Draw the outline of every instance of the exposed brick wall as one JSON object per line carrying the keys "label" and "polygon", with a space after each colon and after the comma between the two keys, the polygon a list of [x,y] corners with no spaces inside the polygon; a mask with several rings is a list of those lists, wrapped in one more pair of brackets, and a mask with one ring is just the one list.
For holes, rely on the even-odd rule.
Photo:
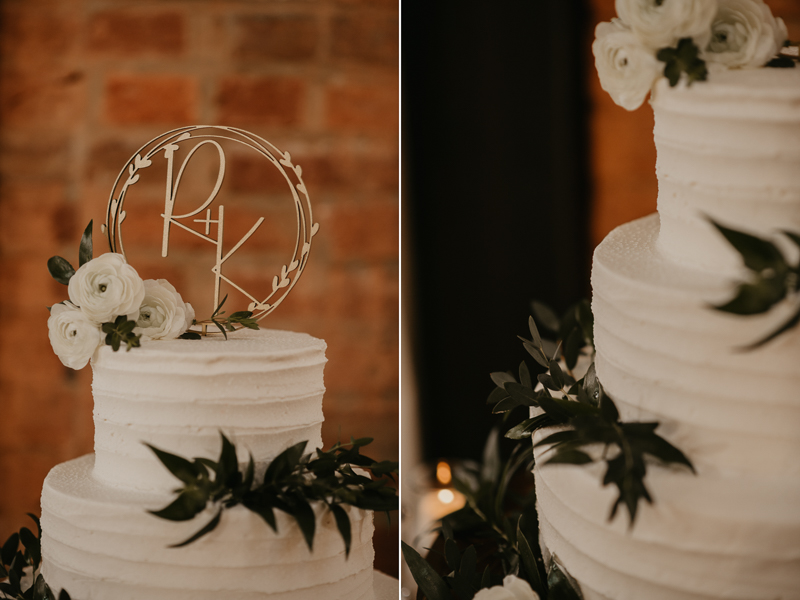
{"label": "exposed brick wall", "polygon": [[[629,112],[615,105],[608,95],[600,87],[593,65],[588,71],[591,114],[590,123],[593,192],[592,245],[598,244],[615,226],[656,211],[657,183],[655,172],[656,153],[652,133],[654,124],[652,111],[647,103],[635,111]],[[790,40],[800,41],[800,3],[795,0],[766,0],[774,15],[783,18],[787,26]],[[614,0],[591,0],[592,15],[589,21],[594,24],[615,17]],[[586,44],[586,51],[590,65],[594,64],[590,46],[594,38],[592,26]]]}
{"label": "exposed brick wall", "polygon": [[[2,2],[0,84],[0,315],[3,325],[0,341],[0,539],[25,523],[25,512],[39,513],[39,495],[44,477],[53,465],[93,450],[91,369],[76,372],[65,369],[51,351],[47,336],[45,307],[65,298],[67,290],[49,277],[44,263],[54,253],[74,260],[81,231],[90,218],[103,223],[108,194],[121,168],[139,146],[169,128],[198,123],[233,125],[248,129],[292,153],[295,164],[301,164],[320,228],[306,273],[290,296],[266,322],[267,327],[305,331],[328,341],[324,437],[327,445],[341,437],[375,435],[371,455],[397,458],[398,318],[398,13],[396,0],[217,1],[7,0]],[[133,264],[146,277],[166,277],[191,300],[203,283],[196,270],[151,258],[154,237],[139,228],[132,213],[125,229],[126,248],[141,249],[142,260]],[[227,173],[231,191],[247,204],[257,193],[277,188],[248,154],[230,156]],[[396,569],[396,538],[378,515],[377,564],[389,573]],[[256,254],[270,250],[257,244],[237,267],[235,277],[243,282],[260,279]],[[142,209],[159,210],[164,188],[143,199]],[[189,256],[197,247],[174,237],[174,254]],[[295,239],[267,221],[265,227],[278,242]],[[105,252],[105,242],[96,226],[95,246]],[[279,217],[289,214],[278,206],[270,216]]]}

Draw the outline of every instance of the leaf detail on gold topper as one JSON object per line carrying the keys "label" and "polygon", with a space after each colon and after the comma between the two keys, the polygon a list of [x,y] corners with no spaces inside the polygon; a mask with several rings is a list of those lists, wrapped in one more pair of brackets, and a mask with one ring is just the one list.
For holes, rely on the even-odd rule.
{"label": "leaf detail on gold topper", "polygon": [[[168,256],[170,231],[186,231],[216,246],[216,262],[210,269],[214,278],[215,306],[220,292],[220,284],[230,286],[249,298],[250,311],[258,311],[252,318],[257,321],[277,307],[295,285],[306,266],[313,236],[317,233],[320,224],[314,223],[307,189],[302,179],[303,170],[300,165],[294,165],[290,152],[283,152],[271,143],[251,133],[235,128],[220,126],[192,126],[177,129],[158,136],[140,148],[127,163],[118,177],[109,199],[106,222],[102,229],[107,236],[112,252],[123,253],[121,225],[125,218],[123,206],[128,188],[140,179],[139,170],[149,167],[161,156],[167,161],[167,185],[163,217],[162,256]],[[223,236],[227,233],[225,208],[217,197],[224,174],[225,157],[220,142],[241,144],[261,155],[282,173],[292,192],[292,203],[297,214],[297,241],[292,255],[280,269],[279,275],[272,277],[272,292],[265,298],[257,299],[231,279],[226,268],[228,260],[259,228],[266,218],[259,218],[246,234],[233,244],[223,242]],[[185,165],[198,148],[207,145],[216,146],[220,156],[220,168],[216,184],[206,200],[192,210],[176,210],[177,191]],[[180,143],[190,139],[196,144],[188,146]],[[182,164],[172,164],[180,153]],[[204,325],[211,322],[198,319],[196,324]],[[184,150],[188,150],[188,155],[183,158]],[[217,207],[212,211],[212,203]]]}

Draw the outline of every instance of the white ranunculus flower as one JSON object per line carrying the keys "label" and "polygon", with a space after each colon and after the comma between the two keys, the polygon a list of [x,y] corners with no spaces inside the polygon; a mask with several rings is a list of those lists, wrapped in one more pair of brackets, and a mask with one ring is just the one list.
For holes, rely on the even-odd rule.
{"label": "white ranunculus flower", "polygon": [[699,48],[704,47],[709,38],[711,24],[717,11],[717,0],[616,0],[616,13],[632,30],[646,46],[654,50],[674,46],[680,38],[692,37]]}
{"label": "white ranunculus flower", "polygon": [[539,600],[539,596],[532,589],[527,581],[509,574],[503,581],[503,586],[496,586],[479,590],[473,600]]}
{"label": "white ranunculus flower", "polygon": [[71,304],[56,304],[51,309],[51,313],[48,320],[49,338],[54,351],[63,364],[68,367],[77,370],[83,368],[91,358],[96,350],[103,343],[103,335],[98,324],[92,322],[82,310]]}
{"label": "white ranunculus flower", "polygon": [[778,53],[788,37],[787,29],[782,19],[773,17],[769,7],[761,0],[720,0],[718,12],[712,25],[712,35],[703,55],[704,59],[710,62],[719,63],[729,68],[758,68],[765,64]]}
{"label": "white ranunculus flower", "polygon": [[163,279],[144,281],[145,295],[139,310],[136,327],[133,332],[141,335],[143,340],[164,339],[175,339],[187,330],[194,318],[194,310],[190,304],[184,303],[181,296],[170,283]]}
{"label": "white ranunculus flower", "polygon": [[135,320],[144,295],[144,284],[135,269],[129,265],[122,254],[106,253],[82,265],[70,279],[68,286],[70,300],[76,305],[95,323],[103,323],[113,321],[120,315],[126,315],[129,320]]}
{"label": "white ranunculus flower", "polygon": [[654,52],[643,46],[635,34],[617,18],[609,22],[599,23],[595,30],[596,38],[592,47],[601,86],[611,96],[615,103],[628,110],[634,110],[640,106],[651,89],[654,82],[659,76],[662,69],[661,64],[655,57]]}

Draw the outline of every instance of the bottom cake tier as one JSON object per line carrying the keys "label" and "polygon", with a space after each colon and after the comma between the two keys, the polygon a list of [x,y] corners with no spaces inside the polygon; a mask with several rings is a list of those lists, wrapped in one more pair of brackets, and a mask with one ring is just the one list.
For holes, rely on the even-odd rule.
{"label": "bottom cake tier", "polygon": [[[659,421],[658,433],[681,449],[695,465],[696,476],[687,469],[649,465],[644,482],[654,500],[652,505],[640,501],[635,523],[630,528],[627,513],[621,506],[613,522],[607,520],[618,491],[613,485],[602,487],[605,466],[542,465],[548,457],[541,447],[536,449],[536,491],[542,543],[581,585],[585,600],[800,600],[800,408],[798,358],[800,354],[800,331],[795,329],[756,350],[744,351],[742,347],[771,331],[795,309],[785,303],[764,316],[742,317],[713,310],[712,305],[730,298],[736,284],[723,276],[670,260],[658,250],[659,218],[655,215],[624,225],[611,233],[595,251],[592,280],[597,376],[616,404],[623,421]],[[537,431],[533,441],[541,439],[549,432]]]}
{"label": "bottom cake tier", "polygon": [[294,519],[277,510],[278,533],[274,532],[258,515],[240,506],[225,511],[217,529],[181,549],[168,547],[187,539],[214,515],[209,512],[187,522],[164,521],[146,511],[161,509],[174,499],[174,494],[136,491],[105,485],[93,478],[94,454],[57,465],[45,480],[42,495],[42,549],[44,578],[55,592],[65,588],[75,600],[189,600],[373,600],[372,512],[348,507],[353,532],[349,557],[331,512],[322,505],[315,507],[317,519],[313,551],[309,550]]}

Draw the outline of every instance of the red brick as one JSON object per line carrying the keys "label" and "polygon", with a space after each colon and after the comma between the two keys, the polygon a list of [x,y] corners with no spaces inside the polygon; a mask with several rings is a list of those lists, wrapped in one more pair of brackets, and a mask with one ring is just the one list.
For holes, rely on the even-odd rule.
{"label": "red brick", "polygon": [[[54,240],[64,237],[63,224],[54,219],[55,211],[69,210],[63,184],[55,183],[33,183],[22,182],[11,185],[3,185],[3,201],[0,205],[0,221],[5,225],[1,245],[6,256],[18,256],[22,255],[43,256],[54,248],[43,248],[42,240],[48,240],[49,245]],[[77,245],[79,235],[75,237]]]}
{"label": "red brick", "polygon": [[332,32],[331,55],[336,58],[350,59],[372,63],[377,63],[397,66],[399,57],[398,32],[398,19],[396,15],[380,15],[359,12],[339,15],[332,20]]}
{"label": "red brick", "polygon": [[398,132],[398,121],[399,101],[396,80],[386,85],[344,85],[328,87],[326,94],[326,122],[330,128],[349,131],[394,134]]}
{"label": "red brick", "polygon": [[3,136],[3,142],[0,146],[0,168],[5,181],[17,179],[28,180],[35,179],[39,181],[46,180],[65,180],[71,168],[69,152],[70,148],[70,138],[65,134],[42,132],[32,137],[29,132],[18,130],[14,132],[6,132]]}
{"label": "red brick", "polygon": [[7,130],[26,128],[30,131],[46,130],[50,133],[61,131],[73,131],[81,124],[86,101],[85,78],[81,71],[63,71],[46,74],[23,72],[7,73],[3,78],[3,84],[0,88],[0,125]]}
{"label": "red brick", "polygon": [[391,202],[377,202],[365,205],[342,204],[332,207],[329,224],[329,236],[333,257],[339,260],[350,260],[354,259],[372,261],[396,259],[399,252],[399,224],[398,205]]}
{"label": "red brick", "polygon": [[178,55],[183,51],[185,43],[185,22],[183,14],[174,11],[146,13],[127,10],[110,10],[90,15],[87,26],[87,47],[95,54],[125,55],[126,58],[144,55],[156,55],[163,56]]}
{"label": "red brick", "polygon": [[258,124],[284,126],[301,125],[306,96],[306,86],[303,80],[297,78],[281,77],[227,77],[221,81],[217,98],[218,113],[217,121],[227,124]]}
{"label": "red brick", "polygon": [[[398,157],[392,153],[387,154],[361,155],[333,150],[323,155],[313,155],[293,154],[294,163],[302,166],[304,180],[313,198],[316,192],[325,192],[335,189],[358,189],[362,191],[396,191],[399,183]],[[285,180],[277,174],[277,170],[265,165],[265,158],[248,155],[233,155],[228,162],[234,191],[246,192],[280,191],[286,188]]]}
{"label": "red brick", "polygon": [[198,95],[197,84],[193,77],[173,75],[129,74],[118,74],[107,77],[105,88],[105,117],[112,124],[174,124],[181,125],[190,124],[197,120],[198,108]]}
{"label": "red brick", "polygon": [[5,4],[0,27],[0,41],[2,49],[4,66],[27,69],[51,70],[64,64],[78,44],[77,21],[73,15],[66,16],[55,11],[31,10],[27,8],[8,9]]}
{"label": "red brick", "polygon": [[297,15],[246,15],[238,18],[236,22],[238,37],[234,53],[235,58],[246,60],[289,60],[294,61],[312,58],[316,54],[320,37],[320,29],[316,17]]}
{"label": "red brick", "polygon": [[[226,167],[233,191],[247,193],[279,193],[284,192],[289,195],[289,186],[281,172],[264,157],[253,153],[248,154],[232,153],[227,155]],[[304,181],[308,175],[304,164],[298,161],[303,167]],[[294,156],[292,160],[298,160]]]}
{"label": "red brick", "polygon": [[399,9],[399,4],[398,0],[335,0],[336,4],[347,6],[362,6],[370,8],[393,9],[396,13]]}

